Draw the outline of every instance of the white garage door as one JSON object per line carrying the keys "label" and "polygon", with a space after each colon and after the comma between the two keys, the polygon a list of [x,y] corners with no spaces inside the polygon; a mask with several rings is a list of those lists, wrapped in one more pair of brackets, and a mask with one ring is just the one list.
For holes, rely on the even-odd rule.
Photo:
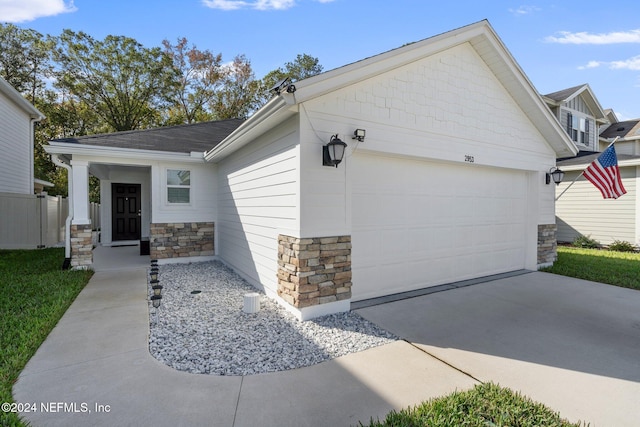
{"label": "white garage door", "polygon": [[527,177],[525,172],[472,165],[459,165],[394,158],[358,153],[352,159],[353,176],[352,199],[352,258],[353,280],[352,296],[354,301],[520,269],[525,267],[527,200]]}

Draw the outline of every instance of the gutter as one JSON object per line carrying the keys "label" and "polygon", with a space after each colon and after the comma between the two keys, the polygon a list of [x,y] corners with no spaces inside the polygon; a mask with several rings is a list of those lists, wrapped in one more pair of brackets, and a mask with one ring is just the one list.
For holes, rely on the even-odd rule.
{"label": "gutter", "polygon": [[71,166],[65,163],[60,159],[60,155],[52,155],[51,158],[54,164],[66,169],[68,173],[68,215],[65,221],[65,259],[62,268],[64,270],[69,269],[71,260],[71,224],[73,217],[73,183]]}

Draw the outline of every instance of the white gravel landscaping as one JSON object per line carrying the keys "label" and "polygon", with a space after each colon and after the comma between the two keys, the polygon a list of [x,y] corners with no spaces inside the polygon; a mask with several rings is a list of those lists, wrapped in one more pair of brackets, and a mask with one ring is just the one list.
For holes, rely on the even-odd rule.
{"label": "white gravel landscaping", "polygon": [[261,310],[256,314],[243,313],[244,294],[257,291],[232,270],[219,261],[199,263],[163,265],[159,267],[159,282],[163,286],[161,306],[157,309],[150,307],[149,351],[156,359],[178,370],[196,373],[219,375],[247,375],[293,369],[313,365],[330,359],[392,342],[396,337],[353,312],[336,314],[301,322],[275,301],[261,294]]}

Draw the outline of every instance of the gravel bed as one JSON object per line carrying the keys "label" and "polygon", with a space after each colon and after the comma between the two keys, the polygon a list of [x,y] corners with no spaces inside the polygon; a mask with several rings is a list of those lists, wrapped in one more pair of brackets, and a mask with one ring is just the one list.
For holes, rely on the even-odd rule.
{"label": "gravel bed", "polygon": [[[243,294],[257,291],[232,270],[218,261],[199,263],[163,265],[159,267],[159,280],[163,288],[161,305],[157,310],[150,306],[150,329],[149,344],[150,352],[156,359],[178,370],[194,373],[221,375],[247,375],[287,370],[313,365],[330,359],[392,342],[396,337],[353,312],[330,315],[302,322],[273,300],[260,293],[261,307],[259,313],[247,314],[243,312]],[[202,291],[195,295],[191,291]]]}

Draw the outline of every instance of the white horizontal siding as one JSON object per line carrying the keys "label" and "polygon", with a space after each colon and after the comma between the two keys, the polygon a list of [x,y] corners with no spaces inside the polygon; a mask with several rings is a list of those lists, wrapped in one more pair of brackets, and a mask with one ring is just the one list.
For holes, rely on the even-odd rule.
{"label": "white horizontal siding", "polygon": [[31,124],[29,116],[1,94],[0,95],[0,192],[27,194],[32,193],[33,177],[32,167],[33,161],[33,155],[30,128]]}
{"label": "white horizontal siding", "polygon": [[297,120],[293,119],[228,157],[218,165],[218,214],[216,223],[217,243],[217,254],[226,262],[232,266],[255,286],[275,294],[277,285],[277,234],[297,235],[299,228],[299,155],[296,130]]}
{"label": "white horizontal siding", "polygon": [[[471,160],[477,165],[541,172],[538,184],[543,185],[544,173],[555,164],[555,153],[538,130],[470,44],[463,44],[310,101],[301,108],[302,155],[304,176],[302,183],[303,235],[308,237],[337,234],[349,234],[350,206],[351,157],[366,152],[409,158],[441,160],[462,164]],[[336,132],[348,145],[345,161],[336,168],[321,167],[321,148]],[[548,187],[540,190],[547,193],[536,197],[534,214],[539,224],[554,222],[552,188]],[[359,143],[350,138],[356,128],[366,128],[366,139]],[[391,179],[395,178],[382,165],[379,173]]]}
{"label": "white horizontal siding", "polygon": [[[556,209],[558,232],[558,242],[571,242],[581,235],[589,236],[603,244],[611,244],[615,239],[638,244],[636,233],[636,221],[637,209],[636,202],[637,180],[635,176],[635,167],[626,167],[621,169],[623,184],[628,193],[617,199],[603,199],[599,190],[582,176],[556,203]],[[579,172],[569,172],[557,189],[558,195],[570,184]]]}

